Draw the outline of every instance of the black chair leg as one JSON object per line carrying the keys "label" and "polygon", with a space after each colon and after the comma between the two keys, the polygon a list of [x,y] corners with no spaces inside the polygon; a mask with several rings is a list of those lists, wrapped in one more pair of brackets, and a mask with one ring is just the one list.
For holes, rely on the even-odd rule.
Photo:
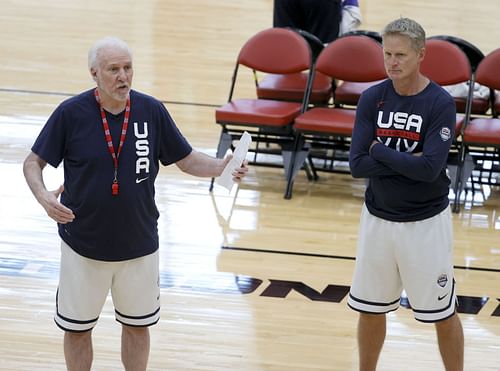
{"label": "black chair leg", "polygon": [[[297,135],[289,159],[288,164],[285,164],[285,173],[287,181],[284,199],[291,199],[292,195],[293,182],[297,173],[301,169],[305,162],[309,152],[308,148],[305,146],[303,138],[299,135]],[[284,159],[289,156],[283,156]]]}
{"label": "black chair leg", "polygon": [[312,180],[316,181],[320,178],[319,177],[317,173],[316,169],[313,162],[312,156],[309,153],[308,155],[308,162],[313,176]]}
{"label": "black chair leg", "polygon": [[455,197],[452,209],[452,212],[456,213],[460,213],[460,197],[461,191],[463,187],[462,180],[461,181],[463,168],[465,161],[465,143],[460,148],[457,164],[456,176],[454,188]]}

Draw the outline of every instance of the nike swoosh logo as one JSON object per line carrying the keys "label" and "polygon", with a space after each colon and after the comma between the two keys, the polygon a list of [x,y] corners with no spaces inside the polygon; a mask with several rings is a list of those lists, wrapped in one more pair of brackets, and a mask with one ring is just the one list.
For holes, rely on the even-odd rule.
{"label": "nike swoosh logo", "polygon": [[446,294],[442,296],[438,296],[438,301],[440,301],[444,299],[448,294],[449,293]]}
{"label": "nike swoosh logo", "polygon": [[147,177],[143,178],[136,178],[136,184],[138,184],[148,179],[150,177]]}

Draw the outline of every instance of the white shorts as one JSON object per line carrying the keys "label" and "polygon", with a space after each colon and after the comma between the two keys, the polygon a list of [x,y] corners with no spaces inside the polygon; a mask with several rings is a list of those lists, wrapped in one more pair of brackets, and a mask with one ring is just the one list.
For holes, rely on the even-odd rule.
{"label": "white shorts", "polygon": [[453,235],[450,208],[433,217],[418,222],[392,222],[371,215],[364,204],[361,216],[355,270],[348,300],[349,307],[360,312],[371,313],[385,313],[395,310],[399,307],[401,294],[405,290],[416,319],[423,322],[434,322],[446,319],[455,313],[457,300],[453,269]]}
{"label": "white shorts", "polygon": [[115,317],[117,321],[125,325],[141,327],[149,326],[158,322],[160,310],[159,265],[159,252],[135,259],[115,262],[100,261],[86,258],[78,254],[63,241],[61,245],[61,262],[59,284],[56,300],[56,313],[54,319],[57,325],[65,331],[79,332],[91,330],[96,324],[110,290],[110,288],[115,309]]}

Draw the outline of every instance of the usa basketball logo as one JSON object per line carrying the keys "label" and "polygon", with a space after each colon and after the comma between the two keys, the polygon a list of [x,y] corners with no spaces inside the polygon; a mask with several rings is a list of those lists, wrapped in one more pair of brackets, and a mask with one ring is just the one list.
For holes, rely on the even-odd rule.
{"label": "usa basketball logo", "polygon": [[397,111],[386,112],[381,110],[378,112],[376,136],[378,140],[385,145],[400,152],[405,152],[412,153],[416,148],[420,140],[423,121],[423,117],[417,114]]}
{"label": "usa basketball logo", "polygon": [[443,141],[448,141],[451,137],[451,130],[447,127],[443,127],[440,132],[440,136]]}
{"label": "usa basketball logo", "polygon": [[448,281],[447,275],[446,274],[442,274],[438,277],[437,282],[437,284],[441,287],[445,287]]}

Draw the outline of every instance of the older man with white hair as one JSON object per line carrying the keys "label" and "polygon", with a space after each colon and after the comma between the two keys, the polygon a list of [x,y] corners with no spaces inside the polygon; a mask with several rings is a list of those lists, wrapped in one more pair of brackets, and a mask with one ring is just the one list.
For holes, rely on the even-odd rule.
{"label": "older man with white hair", "polygon": [[[31,191],[50,217],[57,222],[61,243],[60,275],[56,301],[55,323],[64,331],[64,352],[68,370],[90,370],[93,358],[91,331],[96,324],[110,289],[114,303],[116,320],[122,324],[122,361],[127,371],[146,371],[150,347],[149,326],[158,322],[160,315],[160,299],[157,219],[159,215],[154,198],[155,191],[154,184],[160,165],[176,164],[182,171],[195,176],[208,177],[219,176],[231,158],[217,159],[194,150],[178,129],[164,105],[154,98],[131,89],[133,73],[132,53],[126,43],[118,38],[108,37],[95,43],[89,52],[89,70],[97,86],[61,103],[51,115],[35,142],[24,163],[24,174]],[[56,168],[63,160],[64,166],[64,184],[54,191],[47,190],[43,181],[43,170],[47,163]],[[232,170],[235,181],[240,181],[247,171],[246,163]]]}

